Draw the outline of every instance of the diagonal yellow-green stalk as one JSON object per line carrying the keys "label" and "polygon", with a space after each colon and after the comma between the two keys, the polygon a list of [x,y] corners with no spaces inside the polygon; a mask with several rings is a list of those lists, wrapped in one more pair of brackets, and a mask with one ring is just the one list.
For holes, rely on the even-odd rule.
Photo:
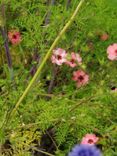
{"label": "diagonal yellow-green stalk", "polygon": [[52,51],[55,47],[62,36],[66,31],[69,27],[73,21],[78,12],[85,0],[81,0],[74,12],[70,19],[69,20],[61,31],[57,37],[54,41],[47,53],[43,60],[34,76],[27,87],[22,95],[19,99],[15,106],[10,115],[10,119],[9,117],[10,121],[11,119],[15,114],[20,104],[23,100],[27,94],[37,78],[41,72],[46,62],[50,56],[52,52]]}

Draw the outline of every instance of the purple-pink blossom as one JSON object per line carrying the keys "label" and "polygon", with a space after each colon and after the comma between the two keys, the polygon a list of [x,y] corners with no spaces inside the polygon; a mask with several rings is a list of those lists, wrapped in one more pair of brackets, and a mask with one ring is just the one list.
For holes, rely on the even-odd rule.
{"label": "purple-pink blossom", "polygon": [[66,60],[67,54],[65,50],[61,48],[56,48],[58,49],[53,50],[53,54],[51,58],[52,63],[59,65],[61,65],[66,62]]}

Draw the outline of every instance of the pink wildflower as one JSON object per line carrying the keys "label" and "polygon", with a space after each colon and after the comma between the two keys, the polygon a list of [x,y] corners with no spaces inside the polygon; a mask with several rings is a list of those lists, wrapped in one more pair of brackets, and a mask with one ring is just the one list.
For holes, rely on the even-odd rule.
{"label": "pink wildflower", "polygon": [[53,54],[51,58],[52,63],[59,65],[61,65],[66,62],[66,58],[67,54],[65,50],[60,48],[59,48],[55,50],[53,50]]}
{"label": "pink wildflower", "polygon": [[99,139],[95,134],[86,134],[82,139],[81,144],[95,145]]}
{"label": "pink wildflower", "polygon": [[112,90],[113,92],[117,92],[117,88],[114,89],[116,90]]}
{"label": "pink wildflower", "polygon": [[78,53],[76,53],[72,52],[71,55],[71,60],[67,61],[66,64],[73,68],[77,66],[77,64],[82,64],[82,59]]}
{"label": "pink wildflower", "polygon": [[113,87],[111,88],[112,92],[117,92],[117,88],[115,87]]}
{"label": "pink wildflower", "polygon": [[108,59],[113,60],[111,61],[116,60],[117,60],[117,43],[113,43],[115,44],[109,46],[107,49]]}
{"label": "pink wildflower", "polygon": [[73,78],[72,79],[77,82],[77,87],[79,87],[83,86],[87,84],[89,80],[89,75],[84,72],[85,71],[79,70],[74,72],[73,73]]}
{"label": "pink wildflower", "polygon": [[104,41],[108,40],[109,36],[107,33],[103,33],[100,37],[101,40]]}
{"label": "pink wildflower", "polygon": [[20,43],[21,41],[21,36],[20,32],[19,32],[15,30],[12,30],[8,32],[8,37],[11,43],[15,45]]}

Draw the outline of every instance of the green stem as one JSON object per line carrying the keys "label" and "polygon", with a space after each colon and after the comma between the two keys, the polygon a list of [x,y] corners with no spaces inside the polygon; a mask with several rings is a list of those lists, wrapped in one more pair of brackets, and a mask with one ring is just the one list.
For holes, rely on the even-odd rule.
{"label": "green stem", "polygon": [[62,36],[66,31],[69,27],[73,21],[78,12],[82,5],[85,0],[81,0],[73,14],[70,19],[61,31],[51,46],[43,60],[34,76],[27,87],[22,95],[19,99],[15,106],[10,115],[10,119],[14,116],[20,104],[23,100],[27,94],[37,78],[41,72],[41,71],[44,66],[46,62],[50,56],[52,52],[52,51],[55,47]]}
{"label": "green stem", "polygon": [[9,46],[7,33],[6,28],[6,13],[5,4],[3,0],[0,5],[0,30],[4,43],[4,47],[6,55],[8,65],[10,78],[11,82],[13,79],[13,73],[12,60],[10,51]]}
{"label": "green stem", "polygon": [[32,150],[34,150],[44,154],[50,156],[54,156],[54,155],[47,152],[45,152],[36,148],[33,147]]}

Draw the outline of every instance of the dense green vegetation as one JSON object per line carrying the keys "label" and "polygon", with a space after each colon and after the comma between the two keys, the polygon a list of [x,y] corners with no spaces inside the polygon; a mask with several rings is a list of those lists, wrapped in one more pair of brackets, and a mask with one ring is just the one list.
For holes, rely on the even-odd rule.
{"label": "dense green vegetation", "polygon": [[[18,100],[21,96],[30,82],[35,72],[40,66],[50,47],[62,29],[69,20],[80,1],[81,0],[75,0],[71,1],[67,0],[32,0],[34,1],[28,0],[0,0],[0,76],[0,155],[7,156],[11,155],[13,156],[50,155],[65,156],[75,144],[80,143],[85,134],[90,133],[96,134],[99,138],[97,145],[102,151],[104,156],[117,156],[117,93],[112,90],[113,88],[117,88],[117,60],[112,61],[107,58],[107,47],[112,44],[117,42],[117,0],[85,0],[73,22],[57,43],[55,48],[59,47],[65,49],[68,53],[75,52],[79,52],[82,58],[83,65],[74,68],[74,69],[64,65],[58,66],[52,63],[50,58],[47,60],[45,65],[40,74],[27,94],[17,108],[12,117],[12,112],[14,109]],[[89,76],[89,83],[86,85],[78,88],[72,78],[72,72],[81,68],[87,72]],[[7,34],[12,30],[17,30],[21,35],[21,39],[20,43],[15,45],[11,43],[9,39],[7,41]],[[12,62],[8,64],[8,55],[6,55],[7,48],[4,47],[8,44],[8,46]],[[42,151],[48,152],[44,155]]]}

